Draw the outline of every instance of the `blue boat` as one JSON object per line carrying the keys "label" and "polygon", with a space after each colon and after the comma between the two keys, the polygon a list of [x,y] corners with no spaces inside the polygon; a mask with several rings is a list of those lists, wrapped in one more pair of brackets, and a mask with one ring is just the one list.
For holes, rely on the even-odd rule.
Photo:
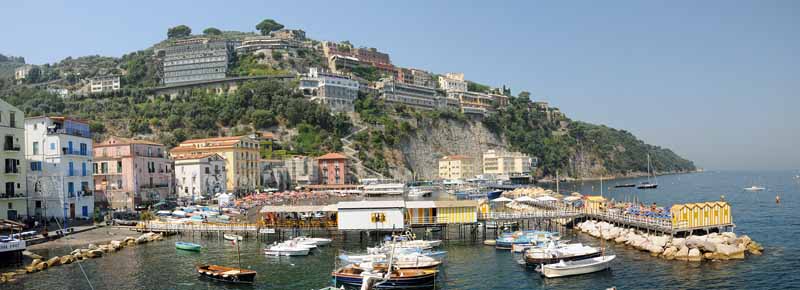
{"label": "blue boat", "polygon": [[491,200],[495,199],[500,197],[503,192],[502,190],[494,190],[496,191],[491,191],[486,194],[488,199]]}

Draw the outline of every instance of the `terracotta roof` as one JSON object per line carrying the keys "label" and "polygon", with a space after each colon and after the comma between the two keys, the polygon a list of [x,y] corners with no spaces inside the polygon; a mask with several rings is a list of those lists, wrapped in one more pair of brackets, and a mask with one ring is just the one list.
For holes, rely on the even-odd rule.
{"label": "terracotta roof", "polygon": [[321,160],[338,159],[346,159],[348,158],[344,155],[339,153],[328,153],[317,158],[317,160]]}
{"label": "terracotta roof", "polygon": [[242,138],[247,136],[230,136],[228,137],[216,137],[212,138],[196,139],[187,140],[179,144],[187,144],[202,143],[218,141],[234,141],[232,140],[238,141],[242,139]]}
{"label": "terracotta roof", "polygon": [[[148,145],[163,146],[163,144],[158,143],[150,141],[119,137],[115,136],[111,136],[102,142],[93,147],[101,147],[118,145],[141,144]],[[117,140],[117,143],[108,143],[112,140]]]}
{"label": "terracotta roof", "polygon": [[199,154],[184,154],[176,156],[172,156],[174,160],[189,160],[200,159],[208,157],[215,155],[219,155],[216,153],[201,153]]}

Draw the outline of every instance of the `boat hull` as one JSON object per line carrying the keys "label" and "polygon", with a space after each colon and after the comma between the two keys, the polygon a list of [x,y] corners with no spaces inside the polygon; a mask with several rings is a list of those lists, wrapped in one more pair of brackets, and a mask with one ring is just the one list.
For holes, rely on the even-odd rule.
{"label": "boat hull", "polygon": [[541,272],[542,275],[548,278],[553,278],[587,274],[602,271],[608,269],[610,266],[610,262],[615,258],[614,254],[610,256],[598,257],[581,261],[582,262],[588,262],[584,264],[567,264],[567,267],[560,267],[556,264],[552,265],[546,265],[542,267]]}
{"label": "boat hull", "polygon": [[639,189],[655,189],[659,186],[656,184],[648,184],[646,185],[640,185],[636,187]]}
{"label": "boat hull", "polygon": [[594,258],[602,256],[602,252],[593,253],[563,257],[549,258],[536,258],[530,257],[526,254],[525,261],[528,266],[534,267],[542,265],[554,264],[564,260],[566,262]]}
{"label": "boat hull", "polygon": [[[196,270],[201,277],[213,280],[227,283],[248,284],[254,284],[257,273],[255,271],[225,267],[213,265],[200,265],[195,268]],[[235,271],[239,273],[230,272]]]}
{"label": "boat hull", "polygon": [[[381,283],[374,285],[373,289],[391,289],[395,288],[404,289],[419,287],[430,286],[434,285],[436,273],[432,273],[414,277],[393,277]],[[355,274],[333,273],[333,277],[337,286],[343,285],[361,287],[364,278],[361,275]]]}
{"label": "boat hull", "polygon": [[176,248],[176,249],[188,251],[200,251],[202,247],[201,245],[190,243],[184,243],[178,242],[175,244]]}

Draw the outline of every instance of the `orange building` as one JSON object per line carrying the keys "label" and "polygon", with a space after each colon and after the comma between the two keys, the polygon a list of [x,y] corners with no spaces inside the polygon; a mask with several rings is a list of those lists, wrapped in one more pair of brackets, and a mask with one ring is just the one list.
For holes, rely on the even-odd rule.
{"label": "orange building", "polygon": [[345,155],[338,153],[329,153],[317,158],[320,181],[321,184],[343,184],[348,183],[347,174],[348,170],[347,165],[347,158]]}

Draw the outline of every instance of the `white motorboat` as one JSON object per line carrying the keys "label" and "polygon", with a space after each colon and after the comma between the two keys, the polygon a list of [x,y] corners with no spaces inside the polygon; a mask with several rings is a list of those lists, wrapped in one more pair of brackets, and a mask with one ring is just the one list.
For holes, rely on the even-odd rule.
{"label": "white motorboat", "polygon": [[224,234],[223,237],[225,240],[234,241],[232,240],[242,241],[243,239],[243,237],[239,235],[231,234]]}
{"label": "white motorboat", "polygon": [[421,197],[426,197],[431,196],[432,192],[431,190],[428,190],[420,188],[411,188],[408,193],[408,197],[416,198]]}
{"label": "white motorboat", "polygon": [[562,260],[558,263],[541,266],[540,271],[542,275],[548,278],[562,277],[592,273],[608,269],[610,266],[611,261],[615,260],[615,255],[611,255],[607,256],[604,256],[578,260],[570,261],[566,262]]}
{"label": "white motorboat", "polygon": [[[439,266],[442,262],[438,259],[419,253],[411,253],[409,254],[395,254],[393,264],[394,267],[405,269],[411,269],[434,268]],[[357,263],[361,264],[365,263],[388,264],[388,254],[368,254],[366,255],[340,255],[338,259],[348,263]]]}
{"label": "white motorboat", "polygon": [[332,241],[332,239],[324,238],[319,238],[301,237],[297,237],[293,239],[293,240],[299,243],[306,244],[313,244],[317,246],[324,246],[329,245]]}
{"label": "white motorboat", "polygon": [[309,254],[310,248],[300,246],[281,243],[272,246],[264,250],[264,254],[272,256],[306,256]]}
{"label": "white motorboat", "polygon": [[584,245],[580,243],[568,244],[560,243],[555,241],[546,243],[543,247],[534,247],[525,251],[525,260],[527,265],[534,267],[543,264],[553,264],[563,260],[568,262],[575,260],[580,260],[602,256],[602,249]]}
{"label": "white motorboat", "polygon": [[753,192],[766,190],[765,189],[764,187],[754,186],[756,185],[747,188],[744,188],[745,191],[749,191]]}

